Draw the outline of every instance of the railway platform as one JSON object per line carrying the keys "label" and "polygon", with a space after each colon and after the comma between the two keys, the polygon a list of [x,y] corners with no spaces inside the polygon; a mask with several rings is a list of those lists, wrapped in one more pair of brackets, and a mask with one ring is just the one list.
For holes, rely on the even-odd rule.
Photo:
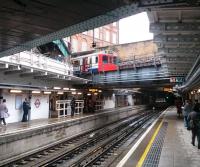
{"label": "railway platform", "polygon": [[107,124],[109,124],[124,118],[127,118],[132,115],[146,108],[145,106],[130,106],[126,107],[111,109],[107,109],[97,113],[91,114],[85,114],[77,116],[71,117],[52,119],[44,119],[36,120],[24,123],[21,122],[17,123],[11,123],[4,127],[0,127],[0,165],[5,164],[9,161],[15,160],[15,157],[19,158],[19,156],[23,157],[41,149],[43,149],[52,145],[52,143],[58,143],[62,141],[82,133],[93,130],[93,129],[97,129]]}
{"label": "railway platform", "polygon": [[193,146],[191,143],[191,131],[189,131],[184,127],[183,118],[177,118],[176,109],[175,107],[170,107],[156,120],[158,121],[153,123],[141,137],[137,142],[132,145],[128,146],[128,151],[122,155],[117,165],[114,166],[120,167],[124,166],[125,167],[131,167],[135,166],[140,167],[183,167],[187,166],[188,167],[195,167],[199,166],[200,162],[200,150],[198,150],[197,145]]}

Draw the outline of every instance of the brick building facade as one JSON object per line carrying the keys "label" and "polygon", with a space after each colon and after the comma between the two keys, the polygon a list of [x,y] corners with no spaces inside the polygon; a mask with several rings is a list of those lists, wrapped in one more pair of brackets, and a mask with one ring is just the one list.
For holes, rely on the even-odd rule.
{"label": "brick building facade", "polygon": [[106,25],[102,27],[96,28],[93,30],[86,31],[82,33],[74,35],[63,40],[67,41],[71,43],[71,48],[72,52],[79,52],[91,50],[93,49],[92,42],[93,44],[93,40],[96,44],[96,47],[100,47],[107,46],[120,43],[119,42],[119,24],[118,22],[114,22],[114,23],[107,25]]}

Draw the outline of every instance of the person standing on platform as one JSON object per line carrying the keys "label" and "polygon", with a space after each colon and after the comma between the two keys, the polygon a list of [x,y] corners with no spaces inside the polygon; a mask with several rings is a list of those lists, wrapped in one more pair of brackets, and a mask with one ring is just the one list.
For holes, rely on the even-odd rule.
{"label": "person standing on platform", "polygon": [[73,97],[70,104],[71,108],[71,116],[74,116],[76,103],[75,100],[75,98]]}
{"label": "person standing on platform", "polygon": [[187,129],[189,127],[188,122],[188,116],[191,111],[192,113],[192,105],[190,100],[185,100],[185,104],[183,108],[184,123],[184,125]]}
{"label": "person standing on platform", "polygon": [[178,98],[176,101],[176,105],[178,117],[180,118],[182,111],[182,107],[181,109],[182,105],[182,101],[181,98]]}
{"label": "person standing on platform", "polygon": [[5,118],[9,117],[8,110],[8,109],[5,103],[6,103],[6,100],[4,99],[2,100],[1,98],[0,103],[0,124],[1,124],[3,120],[3,123],[6,127],[6,123]]}
{"label": "person standing on platform", "polygon": [[23,103],[23,115],[22,122],[27,122],[28,118],[27,119],[29,111],[31,108],[29,103],[26,97],[25,100]]}
{"label": "person standing on platform", "polygon": [[199,105],[198,100],[195,100],[195,101],[194,105],[193,110],[199,113],[200,111],[200,103]]}
{"label": "person standing on platform", "polygon": [[198,145],[198,149],[200,149],[200,112],[198,112],[194,110],[188,115],[188,120],[190,128],[192,132],[192,141],[191,143],[194,147],[195,145],[195,139],[197,136]]}

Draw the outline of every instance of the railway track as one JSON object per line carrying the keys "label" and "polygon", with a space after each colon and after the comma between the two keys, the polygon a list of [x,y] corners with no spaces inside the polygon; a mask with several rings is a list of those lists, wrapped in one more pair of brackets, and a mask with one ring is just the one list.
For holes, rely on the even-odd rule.
{"label": "railway track", "polygon": [[112,153],[117,148],[127,139],[136,132],[149,120],[157,114],[150,111],[147,112],[142,112],[129,118],[130,119],[124,120],[119,122],[99,129],[95,131],[85,133],[77,136],[71,139],[65,141],[59,144],[28,156],[9,163],[3,166],[15,167],[19,167],[18,166],[22,167],[41,166],[45,167],[46,166],[69,166],[73,167],[77,166],[81,167],[82,166],[100,166],[97,164],[102,164]]}

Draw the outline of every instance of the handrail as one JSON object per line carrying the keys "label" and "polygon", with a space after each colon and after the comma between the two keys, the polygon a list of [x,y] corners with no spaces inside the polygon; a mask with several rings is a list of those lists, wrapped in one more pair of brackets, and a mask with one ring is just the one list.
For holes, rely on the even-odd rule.
{"label": "handrail", "polygon": [[60,62],[56,60],[49,58],[41,54],[37,54],[32,52],[26,51],[23,52],[9,56],[0,58],[0,61],[6,63],[18,65],[20,65],[33,68],[36,69],[43,70],[51,72],[53,72],[64,75],[73,75],[73,68],[71,64],[66,62]]}

